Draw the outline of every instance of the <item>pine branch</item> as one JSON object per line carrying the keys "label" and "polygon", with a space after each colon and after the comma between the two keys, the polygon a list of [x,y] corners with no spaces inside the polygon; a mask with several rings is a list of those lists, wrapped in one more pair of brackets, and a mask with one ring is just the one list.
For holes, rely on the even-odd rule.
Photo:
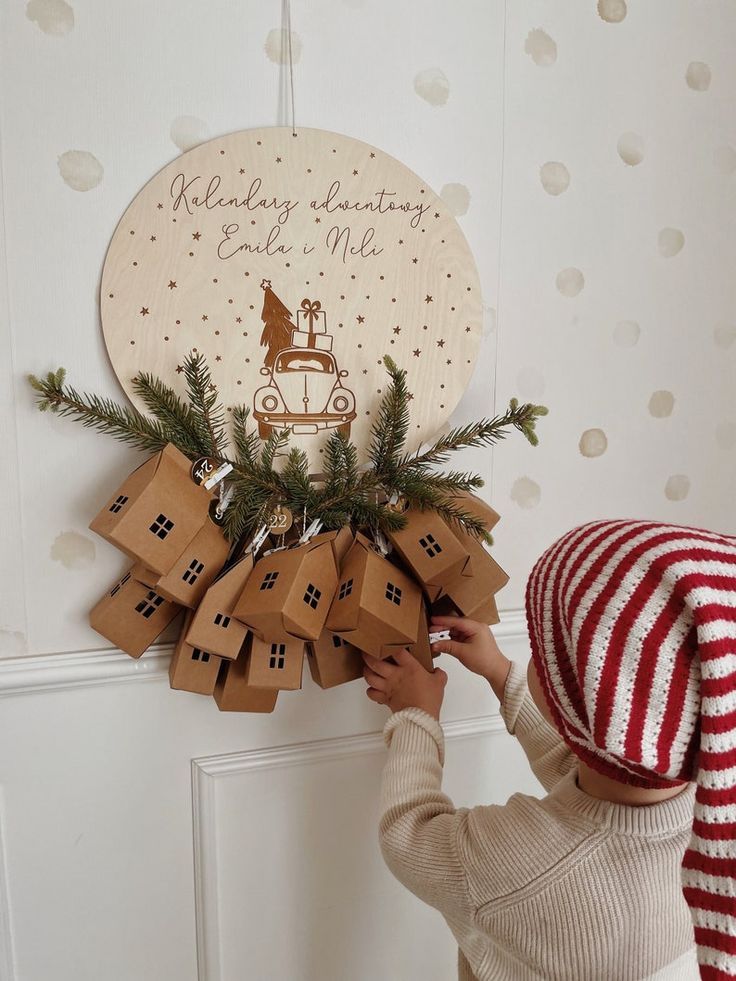
{"label": "pine branch", "polygon": [[57,372],[49,372],[45,380],[41,380],[32,375],[28,375],[29,382],[37,393],[36,399],[40,411],[51,411],[59,415],[73,418],[88,428],[93,428],[144,451],[157,452],[169,442],[168,434],[160,422],[149,419],[134,409],[119,406],[111,400],[93,394],[81,393],[71,386],[64,386],[65,370],[60,367]]}
{"label": "pine branch", "polygon": [[238,464],[244,468],[256,468],[258,464],[258,455],[261,442],[256,430],[248,430],[248,422],[250,415],[250,409],[241,405],[235,405],[232,411],[232,426],[233,440],[236,451]]}
{"label": "pine branch", "polygon": [[261,450],[261,456],[257,468],[262,475],[271,474],[276,457],[281,455],[289,441],[289,429],[278,430],[274,429],[263,443]]}
{"label": "pine branch", "polygon": [[295,506],[297,511],[302,512],[306,509],[308,514],[312,513],[316,509],[319,496],[310,478],[309,471],[309,461],[307,455],[302,449],[292,448],[289,453],[285,464],[279,475],[291,507]]}
{"label": "pine branch", "polygon": [[173,389],[167,386],[154,376],[147,373],[141,373],[133,378],[133,386],[136,392],[142,399],[151,413],[161,422],[171,442],[188,455],[194,457],[205,456],[209,451],[207,435],[203,428],[202,421],[176,394]]}
{"label": "pine branch", "polygon": [[377,416],[371,430],[371,438],[368,454],[375,470],[378,474],[391,473],[397,465],[397,457],[405,443],[409,427],[409,395],[406,383],[406,370],[400,369],[387,354],[383,359],[391,380],[390,384],[380,403]]}
{"label": "pine branch", "polygon": [[224,458],[227,447],[227,440],[225,434],[225,416],[223,408],[218,402],[218,393],[216,387],[212,382],[210,372],[203,354],[192,352],[184,358],[184,371],[189,398],[193,412],[199,415],[207,447],[207,454],[218,459]]}

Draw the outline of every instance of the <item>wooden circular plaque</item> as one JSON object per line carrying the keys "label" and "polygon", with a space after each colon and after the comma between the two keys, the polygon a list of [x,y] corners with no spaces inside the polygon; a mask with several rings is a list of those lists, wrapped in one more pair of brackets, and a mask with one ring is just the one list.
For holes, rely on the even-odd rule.
{"label": "wooden circular plaque", "polygon": [[314,129],[267,128],[237,132],[205,143],[179,156],[150,180],[131,203],[115,230],[105,261],[101,287],[101,316],[105,340],[114,369],[130,400],[144,411],[130,384],[139,371],[151,372],[184,393],[183,358],[192,350],[204,353],[224,406],[247,405],[263,437],[274,428],[290,428],[292,445],[301,445],[315,462],[326,435],[338,428],[351,436],[364,456],[373,419],[388,377],[381,359],[388,353],[404,369],[412,396],[409,450],[432,436],[446,422],[469,382],[481,339],[481,295],[476,267],[465,236],[441,199],[410,169],[376,148],[345,136]]}

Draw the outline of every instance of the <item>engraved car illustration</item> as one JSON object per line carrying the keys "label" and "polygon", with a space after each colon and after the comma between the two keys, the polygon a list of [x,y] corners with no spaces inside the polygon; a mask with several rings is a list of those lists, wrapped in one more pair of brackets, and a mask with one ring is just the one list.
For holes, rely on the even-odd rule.
{"label": "engraved car illustration", "polygon": [[348,437],[351,423],[356,417],[354,392],[344,386],[342,379],[348,376],[348,371],[339,369],[334,356],[331,352],[313,348],[287,347],[278,352],[271,367],[261,367],[261,374],[268,377],[268,383],[255,391],[253,414],[258,423],[259,435],[265,440],[274,429],[290,428],[294,434],[315,434],[324,430],[337,429]]}

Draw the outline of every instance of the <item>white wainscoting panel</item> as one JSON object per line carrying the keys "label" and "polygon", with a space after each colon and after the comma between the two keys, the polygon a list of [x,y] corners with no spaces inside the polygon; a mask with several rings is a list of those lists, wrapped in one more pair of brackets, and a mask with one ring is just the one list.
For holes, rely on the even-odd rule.
{"label": "white wainscoting panel", "polygon": [[[457,952],[453,938],[437,912],[423,905],[396,882],[382,863],[377,840],[378,790],[386,749],[379,733],[196,759],[192,763],[199,981],[241,981],[242,977],[275,981],[402,981],[409,978],[444,981],[454,975]],[[485,803],[506,799],[501,787],[513,782],[518,789],[537,789],[516,743],[503,735],[503,721],[495,715],[446,723],[448,791],[458,805],[476,803],[481,787]]]}

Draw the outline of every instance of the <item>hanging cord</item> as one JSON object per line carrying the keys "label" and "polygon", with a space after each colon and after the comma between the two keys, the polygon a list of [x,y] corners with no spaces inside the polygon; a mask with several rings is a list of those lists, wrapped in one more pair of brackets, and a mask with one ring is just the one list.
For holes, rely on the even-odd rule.
{"label": "hanging cord", "polygon": [[285,24],[286,35],[288,48],[289,70],[289,77],[291,108],[292,136],[296,136],[294,82],[292,40],[290,0],[283,0],[282,7],[282,19]]}

